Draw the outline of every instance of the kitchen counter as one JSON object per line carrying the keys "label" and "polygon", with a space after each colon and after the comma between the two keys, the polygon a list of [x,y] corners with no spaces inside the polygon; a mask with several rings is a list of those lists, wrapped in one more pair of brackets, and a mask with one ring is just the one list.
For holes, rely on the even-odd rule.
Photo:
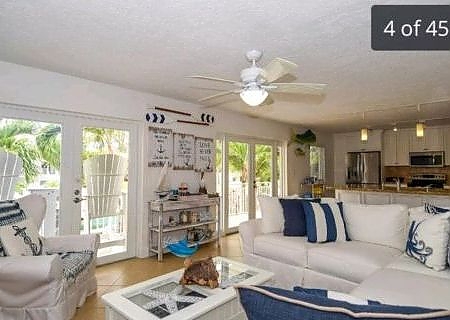
{"label": "kitchen counter", "polygon": [[335,195],[338,200],[345,202],[367,204],[405,204],[409,207],[415,207],[420,206],[427,202],[440,206],[450,207],[450,190],[446,189],[429,189],[428,191],[424,188],[415,187],[411,188],[406,187],[402,188],[398,191],[395,187],[386,187],[382,190],[381,188],[336,188]]}
{"label": "kitchen counter", "polygon": [[446,195],[450,196],[450,189],[425,188],[417,187],[401,187],[398,192],[396,187],[384,186],[384,188],[368,188],[346,187],[336,188],[336,190],[356,191],[379,192],[397,193],[414,194],[419,194],[440,195]]}

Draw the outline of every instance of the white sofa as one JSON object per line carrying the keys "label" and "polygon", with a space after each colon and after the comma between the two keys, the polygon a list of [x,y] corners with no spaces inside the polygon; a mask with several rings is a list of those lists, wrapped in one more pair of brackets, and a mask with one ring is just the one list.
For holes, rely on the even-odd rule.
{"label": "white sofa", "polygon": [[[406,235],[409,222],[407,206],[398,205],[372,206],[360,205],[352,205],[353,214],[358,210],[372,210],[379,207],[380,226],[374,225],[374,221],[367,221],[367,230],[358,230],[354,236],[365,241],[356,241],[317,243],[309,243],[306,237],[285,237],[282,232],[263,233],[262,219],[251,220],[241,224],[239,228],[241,243],[246,263],[275,272],[274,285],[289,289],[296,285],[313,288],[320,288],[350,293],[359,297],[382,301],[386,303],[450,309],[450,268],[439,272],[428,268],[419,262],[406,255],[401,245],[401,240],[406,245]],[[377,239],[377,234],[370,230],[378,228],[396,230],[388,226],[383,226],[383,216],[387,217],[391,215],[404,220],[404,227],[399,228],[398,234],[386,234],[385,238]],[[353,227],[347,224],[347,231]],[[344,217],[347,208],[344,204]]]}
{"label": "white sofa", "polygon": [[[92,260],[83,271],[77,275],[75,279],[67,280],[63,275],[63,262],[58,254],[35,256],[12,256],[0,257],[0,320],[20,320],[37,319],[60,320],[71,319],[76,311],[76,307],[81,306],[88,295],[95,293],[97,286],[95,275],[96,256],[99,243],[98,235],[70,235],[44,239],[45,251],[60,252],[80,251],[89,250],[94,252]],[[33,194],[17,200],[28,217],[32,218],[37,226],[41,225],[46,209],[46,200],[39,195]]]}

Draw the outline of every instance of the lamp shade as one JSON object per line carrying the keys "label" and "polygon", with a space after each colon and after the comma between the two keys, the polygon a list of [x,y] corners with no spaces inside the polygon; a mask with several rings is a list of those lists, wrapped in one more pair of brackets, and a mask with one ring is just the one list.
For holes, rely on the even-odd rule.
{"label": "lamp shade", "polygon": [[368,129],[366,128],[362,128],[361,131],[361,141],[367,141],[368,139]]}
{"label": "lamp shade", "polygon": [[416,136],[419,137],[423,137],[424,135],[424,130],[425,126],[423,122],[417,122],[416,125]]}
{"label": "lamp shade", "polygon": [[249,88],[242,91],[241,90],[240,96],[241,98],[247,105],[252,106],[257,106],[264,102],[268,95],[267,91],[263,89],[258,87],[253,87],[255,88]]}

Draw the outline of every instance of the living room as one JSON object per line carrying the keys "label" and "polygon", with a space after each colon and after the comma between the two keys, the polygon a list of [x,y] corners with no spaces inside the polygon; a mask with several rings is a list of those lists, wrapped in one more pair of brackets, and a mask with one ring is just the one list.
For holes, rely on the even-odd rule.
{"label": "living room", "polygon": [[[97,258],[97,295],[78,297],[76,319],[104,319],[102,295],[183,267],[183,259],[167,253],[158,261],[160,248],[180,237],[158,239],[157,224],[151,232],[148,223],[152,218],[151,202],[165,196],[182,192],[181,187],[196,195],[201,185],[209,195],[220,195],[215,232],[221,246],[210,236],[209,243],[201,246],[193,257],[221,256],[247,263],[245,248],[237,234],[240,222],[265,217],[257,196],[336,196],[339,200],[371,205],[407,204],[410,209],[429,202],[441,207],[450,207],[450,157],[444,156],[450,153],[450,61],[447,50],[374,50],[371,41],[371,5],[395,3],[313,1],[219,3],[203,0],[172,4],[151,2],[48,2],[38,4],[25,1],[4,1],[0,6],[0,130],[24,120],[34,128],[28,134],[37,136],[52,125],[58,143],[57,156],[43,159],[35,175],[24,160],[19,182],[14,186],[18,198],[30,193],[44,195],[47,207],[41,233],[45,237],[101,234]],[[94,166],[87,171],[89,157],[113,151],[121,156],[108,159],[121,162],[119,193],[120,213],[91,213],[90,200],[88,174],[96,175]],[[349,177],[347,154],[378,153],[377,176],[367,183]],[[199,167],[196,163],[182,164],[187,149],[177,151],[175,147],[190,143],[197,150],[197,141],[211,143],[212,166]],[[259,106],[251,107],[242,97],[249,85],[246,77],[259,68],[257,77],[265,79],[263,87],[269,94]],[[422,161],[421,155],[431,152],[430,161],[442,161],[439,165],[411,165],[410,161]],[[153,153],[161,146],[170,151],[166,158],[156,158]],[[307,136],[309,129],[314,142],[295,139]],[[233,162],[239,151],[245,152],[241,162]],[[315,159],[309,151],[310,145],[318,148]],[[418,5],[419,1],[399,1],[403,5]],[[305,268],[295,265],[295,272],[303,274]],[[161,143],[161,133],[168,132],[168,139]],[[264,161],[266,168],[263,173],[256,170]],[[436,1],[436,5],[449,5],[444,1]],[[4,142],[2,149],[13,152]],[[417,137],[421,127],[424,137]],[[177,221],[172,228],[181,228]]]}

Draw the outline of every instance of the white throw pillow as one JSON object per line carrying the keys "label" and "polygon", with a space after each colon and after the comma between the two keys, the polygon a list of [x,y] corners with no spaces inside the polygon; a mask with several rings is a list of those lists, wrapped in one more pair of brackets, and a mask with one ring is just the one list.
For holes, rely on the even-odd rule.
{"label": "white throw pillow", "polygon": [[392,247],[404,251],[407,236],[408,218],[408,206],[398,204],[386,205],[366,205],[350,203],[344,203],[343,208],[344,218],[348,235],[351,240],[362,241]]}
{"label": "white throw pillow", "polygon": [[446,268],[448,257],[448,250],[450,226],[450,213],[443,213],[432,215],[425,219],[414,221],[411,225],[409,230],[406,251],[407,255],[411,256],[427,266],[434,269],[434,270],[441,271]]}
{"label": "white throw pillow", "polygon": [[33,220],[29,219],[25,219],[5,226],[0,226],[0,238],[7,256],[24,256],[41,255],[43,251],[43,242],[39,235],[37,228]]}
{"label": "white throw pillow", "polygon": [[283,209],[277,197],[260,196],[258,199],[259,204],[262,216],[262,233],[275,233],[282,232],[284,227],[284,220]]}

